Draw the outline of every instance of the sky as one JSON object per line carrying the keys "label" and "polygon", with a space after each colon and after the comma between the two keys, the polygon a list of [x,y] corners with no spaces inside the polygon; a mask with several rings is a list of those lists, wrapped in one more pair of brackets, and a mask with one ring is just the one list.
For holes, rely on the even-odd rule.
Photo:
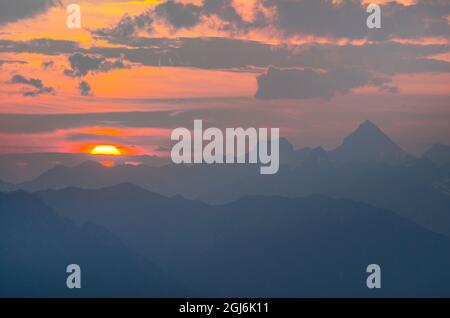
{"label": "sky", "polygon": [[[39,152],[85,152],[99,144],[115,144],[129,154],[167,155],[172,128],[192,127],[194,119],[202,119],[207,127],[279,127],[282,136],[287,137],[296,147],[317,146],[332,149],[340,144],[343,138],[365,120],[373,121],[405,150],[418,155],[435,143],[450,144],[450,0],[389,1],[323,0],[208,0],[201,1],[50,0],[0,0],[0,154]],[[369,2],[381,4],[381,29],[368,29],[366,7]],[[66,25],[68,5],[74,3],[81,7],[81,29],[69,29]]]}

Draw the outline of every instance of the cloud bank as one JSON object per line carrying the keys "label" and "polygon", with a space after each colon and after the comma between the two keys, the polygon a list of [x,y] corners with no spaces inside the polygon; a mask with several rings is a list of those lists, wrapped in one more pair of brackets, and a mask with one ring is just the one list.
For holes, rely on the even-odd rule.
{"label": "cloud bank", "polygon": [[34,16],[46,12],[50,8],[59,4],[60,4],[60,0],[0,0],[0,26],[4,24],[17,21],[21,19],[33,17]]}
{"label": "cloud bank", "polygon": [[43,94],[51,94],[55,93],[55,90],[51,87],[45,86],[41,80],[32,78],[27,78],[19,74],[17,74],[13,76],[9,82],[9,84],[21,84],[35,89],[31,90],[28,90],[22,93],[23,96],[29,96],[27,97],[37,96]]}

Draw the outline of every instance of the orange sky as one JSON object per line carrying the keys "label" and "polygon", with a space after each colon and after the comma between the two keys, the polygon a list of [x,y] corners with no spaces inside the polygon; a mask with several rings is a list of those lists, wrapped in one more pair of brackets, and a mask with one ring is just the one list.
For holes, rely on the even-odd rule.
{"label": "orange sky", "polygon": [[[394,75],[392,83],[400,89],[394,97],[369,86],[354,90],[354,96],[341,96],[338,101],[251,101],[257,88],[255,71],[235,72],[228,70],[207,70],[178,67],[153,67],[134,65],[128,68],[101,73],[90,73],[81,79],[91,84],[93,95],[84,97],[80,96],[78,90],[79,79],[69,77],[62,74],[68,66],[67,56],[0,52],[0,60],[21,60],[27,64],[3,64],[0,76],[0,101],[1,113],[49,114],[54,113],[87,113],[129,111],[149,111],[164,110],[183,111],[187,109],[242,109],[243,113],[249,111],[262,112],[253,119],[248,115],[248,123],[271,123],[266,119],[275,118],[285,132],[291,135],[297,146],[324,143],[331,148],[338,143],[338,139],[317,138],[321,131],[311,132],[316,127],[328,127],[326,133],[332,134],[329,116],[321,106],[315,115],[311,114],[311,106],[329,104],[328,108],[340,103],[342,112],[350,113],[360,109],[361,105],[355,105],[355,97],[364,96],[368,99],[389,99],[395,103],[392,107],[394,114],[404,100],[411,101],[411,95],[418,96],[425,102],[430,95],[430,102],[408,104],[411,113],[426,114],[430,106],[445,111],[445,103],[438,102],[439,96],[448,96],[450,79],[449,73],[424,73]],[[55,7],[43,14],[0,27],[0,39],[22,41],[40,38],[77,41],[82,47],[103,46],[112,46],[105,41],[93,39],[90,30],[114,26],[125,13],[136,15],[157,4],[157,0],[136,1],[93,0],[76,2],[82,7],[82,30],[70,30],[65,27],[66,13],[64,7]],[[55,132],[27,134],[0,133],[0,152],[10,152],[18,144],[23,145],[23,152],[38,146],[53,151],[75,151],[96,142],[102,142],[104,135],[123,137],[122,147],[136,148],[140,153],[152,153],[158,145],[131,145],[132,136],[152,136],[161,144],[167,145],[168,130],[153,128],[144,129],[106,126],[102,127],[83,127],[59,130]],[[237,34],[233,37],[273,43],[289,44],[310,42],[344,44],[353,42],[347,39],[333,39],[310,36],[303,37],[280,38],[278,33],[267,29]],[[25,86],[7,84],[12,75],[18,73],[33,78],[40,78],[45,85],[53,87],[57,93],[30,97],[21,96]],[[156,25],[156,30],[152,36],[165,37],[231,36],[204,25],[173,33],[163,25]],[[410,121],[399,126],[401,130],[395,130],[392,122],[386,121],[386,126],[415,151],[431,141],[427,138],[437,139],[443,128],[436,129],[435,134],[420,141],[420,146],[413,146],[407,137],[409,130],[414,129]],[[229,101],[180,105],[163,99],[185,98],[238,97],[244,100],[232,106]],[[337,126],[350,128],[355,122],[369,117],[384,118],[372,107],[356,116],[350,116]],[[234,1],[237,9],[245,19],[252,20],[251,7],[254,1]],[[97,138],[83,142],[67,141],[67,136],[75,132],[82,133],[88,131]],[[448,39],[415,39],[422,44],[448,43]],[[42,68],[42,63],[51,60],[55,64],[49,69]],[[122,99],[137,99],[131,103],[125,103]],[[444,61],[449,55],[444,54],[440,56]],[[73,1],[63,0],[64,6]],[[405,4],[410,4],[414,1],[400,1]],[[160,101],[149,102],[149,98]],[[384,1],[365,1],[383,3]],[[333,109],[330,114],[337,113]],[[343,128],[335,128],[342,132]]]}

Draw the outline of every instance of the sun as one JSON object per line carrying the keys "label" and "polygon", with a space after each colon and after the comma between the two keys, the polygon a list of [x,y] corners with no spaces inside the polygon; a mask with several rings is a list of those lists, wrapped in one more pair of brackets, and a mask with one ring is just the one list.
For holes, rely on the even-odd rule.
{"label": "sun", "polygon": [[111,145],[96,145],[90,152],[90,154],[97,155],[121,155],[121,153],[119,149],[115,146]]}

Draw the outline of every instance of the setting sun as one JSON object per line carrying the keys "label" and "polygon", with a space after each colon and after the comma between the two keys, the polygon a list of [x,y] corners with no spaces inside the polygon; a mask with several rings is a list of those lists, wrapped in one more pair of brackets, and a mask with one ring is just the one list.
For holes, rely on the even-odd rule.
{"label": "setting sun", "polygon": [[111,145],[97,145],[92,149],[90,153],[94,155],[100,155],[98,154],[105,155],[121,155],[121,153],[119,149],[115,146]]}

